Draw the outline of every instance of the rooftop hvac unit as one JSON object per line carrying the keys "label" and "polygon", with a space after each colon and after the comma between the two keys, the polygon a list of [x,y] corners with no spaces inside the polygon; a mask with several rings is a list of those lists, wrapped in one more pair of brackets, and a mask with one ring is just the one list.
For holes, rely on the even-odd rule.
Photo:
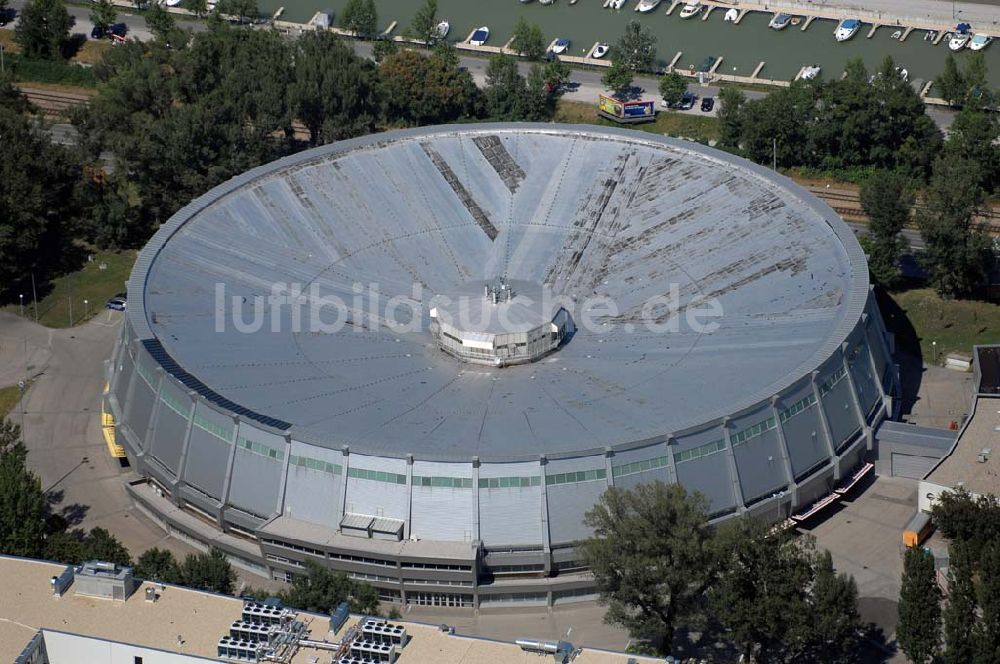
{"label": "rooftop hvac unit", "polygon": [[350,614],[348,602],[341,602],[331,614],[330,619],[330,631],[336,635],[346,622]]}
{"label": "rooftop hvac unit", "polygon": [[351,656],[364,659],[365,658],[377,662],[389,664],[393,664],[396,660],[397,652],[395,646],[388,644],[362,639],[358,639],[350,644],[349,652]]}
{"label": "rooftop hvac unit", "polygon": [[73,582],[74,576],[74,569],[72,565],[68,565],[60,575],[51,577],[50,583],[53,591],[53,595],[57,597],[61,597]]}
{"label": "rooftop hvac unit", "polygon": [[235,661],[248,662],[259,662],[258,649],[258,644],[229,636],[223,636],[219,641],[217,645],[217,657]]}
{"label": "rooftop hvac unit", "polygon": [[407,636],[406,627],[399,625],[370,619],[362,623],[361,628],[361,632],[364,639],[403,647],[407,642]]}
{"label": "rooftop hvac unit", "polygon": [[147,586],[145,589],[145,600],[148,602],[156,602],[156,590],[155,586]]}
{"label": "rooftop hvac unit", "polygon": [[977,457],[977,461],[980,463],[986,463],[989,459],[992,452],[992,448],[982,448]]}

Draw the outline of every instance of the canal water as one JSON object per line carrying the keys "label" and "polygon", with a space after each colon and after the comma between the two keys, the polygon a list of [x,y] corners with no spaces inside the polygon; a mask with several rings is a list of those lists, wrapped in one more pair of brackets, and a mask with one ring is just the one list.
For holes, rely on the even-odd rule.
{"label": "canal water", "polygon": [[[585,55],[596,41],[613,43],[622,33],[628,20],[638,19],[657,36],[657,58],[661,67],[669,63],[678,51],[683,52],[677,67],[698,66],[710,56],[725,58],[717,72],[749,76],[761,60],[766,63],[759,77],[791,80],[803,65],[821,65],[825,77],[839,76],[848,60],[860,56],[872,70],[889,54],[909,72],[910,80],[930,80],[940,73],[949,50],[945,41],[935,46],[924,38],[925,32],[916,30],[902,43],[890,37],[897,27],[882,26],[871,39],[866,38],[870,27],[867,23],[850,42],[837,43],[833,35],[837,21],[816,19],[805,32],[793,25],[780,32],[767,28],[772,15],[753,11],[737,25],[723,21],[725,12],[716,8],[707,20],[678,18],[679,8],[669,17],[665,13],[670,1],[665,0],[655,11],[641,15],[632,10],[637,0],[628,0],[621,11],[602,9],[603,0],[579,0],[575,5],[559,0],[547,7],[535,2],[523,4],[515,0],[438,0],[438,17],[451,23],[450,41],[463,41],[476,26],[490,26],[489,45],[502,46],[507,42],[519,16],[539,25],[549,41],[558,37],[571,39],[571,55]],[[260,0],[262,14],[285,6],[284,20],[306,22],[319,10],[332,9],[336,18],[347,0]],[[403,33],[423,0],[377,0],[380,27],[398,20],[394,35]],[[1000,87],[1000,39],[984,50],[992,85]],[[967,48],[956,55],[960,61],[971,55]]]}

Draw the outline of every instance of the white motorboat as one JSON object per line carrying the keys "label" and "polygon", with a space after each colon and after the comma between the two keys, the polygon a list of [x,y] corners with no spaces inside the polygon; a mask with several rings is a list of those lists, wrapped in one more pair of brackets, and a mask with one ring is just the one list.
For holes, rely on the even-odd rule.
{"label": "white motorboat", "polygon": [[646,13],[650,12],[654,10],[661,4],[662,0],[640,0],[635,9],[635,11],[642,13]]}
{"label": "white motorboat", "polygon": [[924,41],[932,41],[937,38],[938,32],[933,30],[925,32],[924,38],[923,36]]}
{"label": "white motorboat", "polygon": [[553,3],[555,1],[553,0],[539,0],[539,4],[544,5],[549,5]]}
{"label": "white motorboat", "polygon": [[680,18],[685,19],[693,17],[701,13],[703,8],[701,4],[697,2],[685,4],[679,14]]}
{"label": "white motorboat", "polygon": [[891,39],[896,40],[902,39],[901,38],[903,33],[901,30],[897,30],[891,34]]}
{"label": "white motorboat", "polygon": [[953,51],[959,51],[966,47],[971,42],[971,35],[959,33],[955,33],[949,42],[949,48]]}
{"label": "white motorboat", "polygon": [[990,44],[993,39],[991,36],[983,34],[977,34],[972,37],[968,45],[968,48],[974,51],[982,50],[983,49]]}
{"label": "white motorboat", "polygon": [[561,38],[556,40],[551,49],[552,53],[558,55],[565,54],[568,50],[571,43],[569,39]]}
{"label": "white motorboat", "polygon": [[481,26],[474,31],[469,41],[470,45],[475,46],[482,46],[485,44],[489,37],[490,32],[488,26]]}
{"label": "white motorboat", "polygon": [[168,7],[175,7],[180,5],[182,1],[183,0],[163,0],[163,4]]}
{"label": "white motorboat", "polygon": [[810,65],[812,66],[807,66],[802,69],[800,76],[801,80],[812,80],[816,78],[821,72],[821,67],[818,65]]}
{"label": "white motorboat", "polygon": [[609,5],[610,9],[615,10],[619,10],[625,5],[625,0],[610,0]]}
{"label": "white motorboat", "polygon": [[434,36],[438,39],[443,39],[447,36],[450,31],[450,23],[447,21],[441,21],[435,28]]}
{"label": "white motorboat", "polygon": [[736,22],[739,17],[739,11],[735,8],[730,8],[724,16],[724,22]]}
{"label": "white motorboat", "polygon": [[599,59],[604,57],[609,51],[609,45],[605,43],[598,43],[595,47],[592,53],[591,57]]}
{"label": "white motorboat", "polygon": [[782,30],[791,24],[793,18],[792,15],[784,13],[779,13],[774,15],[774,16],[769,23],[769,27],[776,30]]}
{"label": "white motorboat", "polygon": [[835,31],[835,37],[838,42],[843,42],[849,40],[855,36],[861,27],[861,21],[854,19],[844,19],[839,23],[837,28]]}

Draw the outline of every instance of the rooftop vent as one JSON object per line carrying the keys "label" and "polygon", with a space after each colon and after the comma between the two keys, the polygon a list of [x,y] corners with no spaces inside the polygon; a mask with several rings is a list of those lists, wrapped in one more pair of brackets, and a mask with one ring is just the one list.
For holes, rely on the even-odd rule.
{"label": "rooftop vent", "polygon": [[977,461],[980,463],[986,463],[989,459],[992,452],[992,448],[982,448],[977,457]]}
{"label": "rooftop vent", "polygon": [[88,561],[75,570],[74,579],[77,594],[124,601],[133,593],[137,585],[133,577],[131,567],[121,567],[112,562],[96,561]]}

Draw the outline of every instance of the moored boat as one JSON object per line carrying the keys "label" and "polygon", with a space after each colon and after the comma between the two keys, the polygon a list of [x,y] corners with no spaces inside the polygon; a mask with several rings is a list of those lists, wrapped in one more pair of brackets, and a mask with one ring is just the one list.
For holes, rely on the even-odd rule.
{"label": "moored boat", "polygon": [[769,23],[769,27],[776,30],[782,30],[792,23],[792,15],[784,13],[779,13],[774,15],[774,16]]}
{"label": "moored boat", "polygon": [[654,10],[660,5],[662,0],[640,0],[635,9],[635,11],[642,13],[647,13]]}
{"label": "moored boat", "polygon": [[469,41],[470,45],[475,46],[482,46],[485,44],[489,37],[490,32],[488,26],[482,26],[474,31]]}
{"label": "moored boat", "polygon": [[702,12],[703,6],[698,2],[685,4],[682,8],[679,15],[684,19],[693,17]]}
{"label": "moored boat", "polygon": [[811,65],[804,67],[801,71],[800,78],[803,80],[813,80],[819,75],[821,71],[821,67],[818,65]]}
{"label": "moored boat", "polygon": [[438,39],[443,39],[447,36],[450,31],[450,24],[447,20],[439,22],[435,29],[434,36]]}
{"label": "moored boat", "polygon": [[724,16],[724,22],[736,22],[739,17],[739,11],[735,8],[730,8]]}
{"label": "moored boat", "polygon": [[991,36],[983,34],[977,34],[973,36],[968,45],[968,49],[975,51],[981,50],[990,44],[993,39]]}
{"label": "moored boat", "polygon": [[609,45],[605,43],[598,43],[595,47],[592,53],[591,57],[599,59],[604,57],[608,53],[609,49]]}
{"label": "moored boat", "polygon": [[570,39],[561,38],[556,40],[551,49],[554,54],[558,55],[565,54],[568,50],[570,46]]}
{"label": "moored boat", "polygon": [[861,21],[857,19],[844,19],[839,23],[837,28],[835,31],[835,37],[838,42],[843,42],[849,40],[855,36],[861,27]]}

